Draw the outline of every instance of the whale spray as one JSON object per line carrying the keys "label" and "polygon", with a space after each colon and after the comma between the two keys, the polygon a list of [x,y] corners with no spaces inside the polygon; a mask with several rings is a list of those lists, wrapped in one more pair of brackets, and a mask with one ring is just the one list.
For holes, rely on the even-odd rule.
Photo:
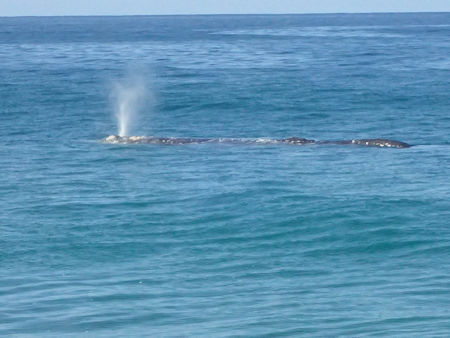
{"label": "whale spray", "polygon": [[119,136],[129,136],[132,129],[136,124],[139,118],[139,114],[149,102],[149,97],[150,97],[147,84],[144,75],[139,75],[137,71],[130,71],[127,76],[122,79],[115,82],[111,92],[111,98],[113,102],[117,124]]}

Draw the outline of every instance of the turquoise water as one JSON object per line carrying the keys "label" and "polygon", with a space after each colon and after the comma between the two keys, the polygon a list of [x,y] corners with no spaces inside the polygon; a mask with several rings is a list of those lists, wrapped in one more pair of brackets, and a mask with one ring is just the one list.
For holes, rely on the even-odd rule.
{"label": "turquoise water", "polygon": [[[450,83],[450,13],[433,14],[241,16],[0,18],[0,235],[0,334],[24,336],[281,336],[448,336],[450,332],[450,191],[449,178]],[[130,73],[144,81],[147,91],[131,134],[182,137],[303,137],[322,140],[380,137],[400,140],[415,145],[407,149],[387,149],[332,145],[318,146],[199,144],[173,146],[151,145],[109,145],[98,140],[118,132],[112,95],[116,83],[127,83]]]}

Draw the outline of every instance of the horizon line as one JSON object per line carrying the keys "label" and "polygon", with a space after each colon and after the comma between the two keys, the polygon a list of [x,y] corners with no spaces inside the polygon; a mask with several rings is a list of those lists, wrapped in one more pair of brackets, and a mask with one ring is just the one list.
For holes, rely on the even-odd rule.
{"label": "horizon line", "polygon": [[371,12],[315,12],[293,13],[196,13],[174,14],[67,14],[45,15],[0,15],[0,18],[16,18],[39,17],[132,17],[165,16],[255,16],[300,15],[335,15],[339,14],[341,15],[364,14],[427,14],[446,13],[450,13],[450,11],[376,11]]}

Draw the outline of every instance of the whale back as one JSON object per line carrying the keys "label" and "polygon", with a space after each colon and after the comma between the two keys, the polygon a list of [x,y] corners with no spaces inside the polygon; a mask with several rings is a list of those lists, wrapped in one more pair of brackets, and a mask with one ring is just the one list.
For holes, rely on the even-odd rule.
{"label": "whale back", "polygon": [[363,146],[382,147],[403,148],[408,148],[412,146],[404,142],[394,140],[375,138],[377,139],[356,139],[351,141],[352,144],[363,145]]}
{"label": "whale back", "polygon": [[212,143],[245,144],[256,144],[279,143],[296,145],[319,144],[356,145],[374,147],[401,148],[409,148],[411,145],[400,141],[376,138],[377,139],[359,139],[349,140],[327,141],[317,141],[309,139],[297,137],[293,137],[282,139],[264,139],[264,143],[259,139],[253,139],[215,138],[187,138],[165,137],[139,136],[124,136],[112,135],[104,138],[102,142],[114,144],[153,144],[178,145],[189,144]]}
{"label": "whale back", "polygon": [[291,137],[289,138],[283,139],[280,141],[284,143],[295,144],[302,144],[315,143],[315,140],[312,140],[304,138],[296,137]]}

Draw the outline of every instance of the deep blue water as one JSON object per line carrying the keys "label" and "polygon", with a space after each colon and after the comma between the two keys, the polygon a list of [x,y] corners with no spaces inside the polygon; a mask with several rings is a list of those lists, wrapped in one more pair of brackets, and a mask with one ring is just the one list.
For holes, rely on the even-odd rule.
{"label": "deep blue water", "polygon": [[[36,336],[282,336],[450,336],[450,13],[432,14],[121,17],[0,18],[0,315],[0,335]],[[416,145],[408,149],[387,149],[346,146],[204,145],[165,146],[149,145],[108,145],[97,141],[117,131],[110,89],[129,75],[132,68],[147,82],[149,94],[132,134],[189,137],[306,137],[320,140],[374,137],[393,138]]]}

